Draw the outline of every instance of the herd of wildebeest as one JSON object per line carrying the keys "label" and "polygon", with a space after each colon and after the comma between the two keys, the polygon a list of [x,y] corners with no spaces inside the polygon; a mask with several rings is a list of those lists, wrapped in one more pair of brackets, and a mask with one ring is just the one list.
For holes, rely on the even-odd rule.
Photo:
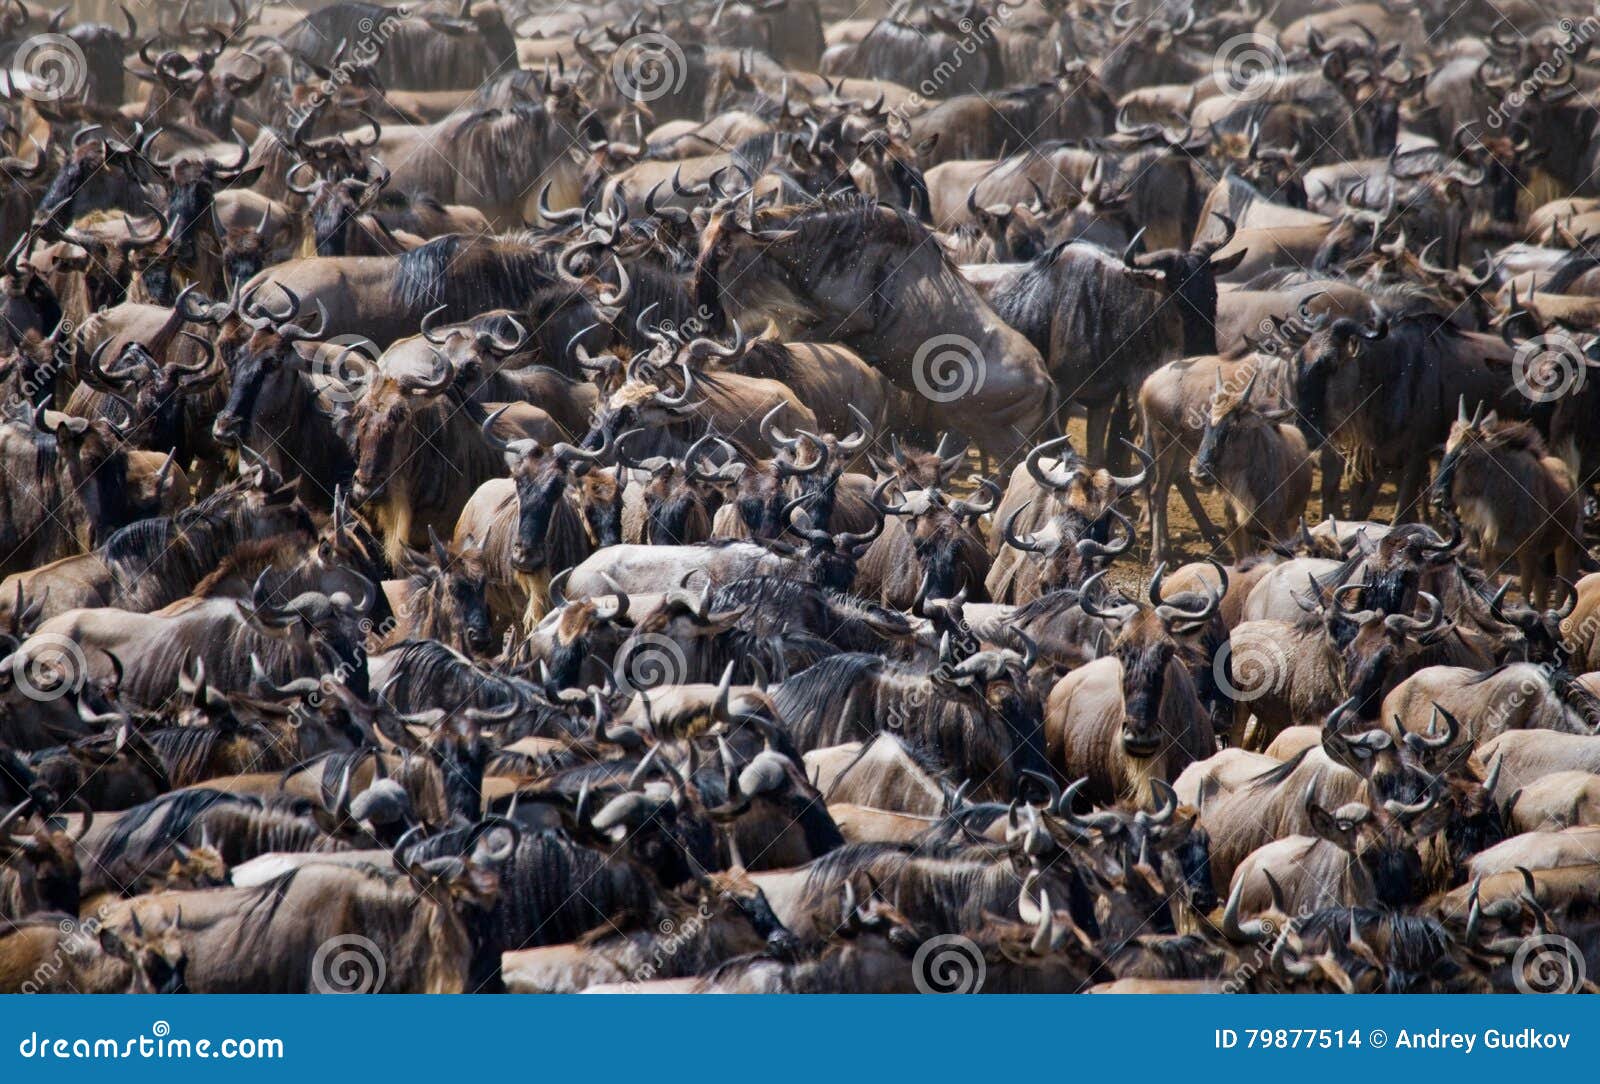
{"label": "herd of wildebeest", "polygon": [[44,7],[0,2],[0,284],[0,990],[113,991],[1582,991],[1600,958],[1600,575],[1585,542],[1600,447],[1600,149],[1600,15],[1571,2],[1087,0],[849,5],[820,0],[524,5],[512,0]]}

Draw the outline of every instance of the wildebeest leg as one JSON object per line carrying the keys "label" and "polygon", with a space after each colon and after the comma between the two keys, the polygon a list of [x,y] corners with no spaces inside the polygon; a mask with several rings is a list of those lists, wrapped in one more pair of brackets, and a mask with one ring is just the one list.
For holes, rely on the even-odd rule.
{"label": "wildebeest leg", "polygon": [[1223,537],[1209,517],[1200,501],[1192,483],[1185,470],[1175,473],[1174,482],[1186,506],[1208,545],[1215,547],[1222,545]]}
{"label": "wildebeest leg", "polygon": [[1542,574],[1542,555],[1531,552],[1530,546],[1524,545],[1518,556],[1519,578],[1519,587],[1528,605],[1536,611],[1542,610],[1545,605],[1544,578]]}
{"label": "wildebeest leg", "polygon": [[1352,490],[1348,512],[1351,519],[1364,520],[1369,518],[1381,486],[1381,477],[1374,468],[1370,475],[1359,480]]}
{"label": "wildebeest leg", "polygon": [[[1398,524],[1411,521],[1416,515],[1418,510],[1416,506],[1422,489],[1423,481],[1429,466],[1428,458],[1424,454],[1408,461],[1403,468],[1398,488],[1396,510],[1392,523]],[[1367,518],[1365,514],[1356,518]],[[1370,512],[1370,504],[1366,511]]]}
{"label": "wildebeest leg", "polygon": [[1131,414],[1128,397],[1125,393],[1119,393],[1111,411],[1103,460],[1108,470],[1114,474],[1124,474],[1130,459],[1125,440],[1131,439]]}
{"label": "wildebeest leg", "polygon": [[1110,408],[1101,404],[1086,405],[1086,434],[1084,448],[1084,454],[1091,464],[1102,465],[1105,461],[1106,440],[1110,418]]}
{"label": "wildebeest leg", "polygon": [[1342,518],[1342,510],[1340,502],[1340,493],[1343,470],[1343,458],[1331,442],[1323,445],[1319,453],[1319,468],[1321,475],[1322,512],[1324,517]]}

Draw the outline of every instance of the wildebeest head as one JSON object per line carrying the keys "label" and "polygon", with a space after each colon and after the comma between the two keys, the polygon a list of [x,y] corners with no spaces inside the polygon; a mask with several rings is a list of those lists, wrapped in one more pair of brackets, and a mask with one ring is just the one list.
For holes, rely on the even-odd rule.
{"label": "wildebeest head", "polygon": [[214,227],[213,202],[217,190],[232,185],[248,187],[260,176],[261,168],[249,168],[250,147],[236,131],[230,131],[230,139],[238,149],[238,158],[231,164],[194,152],[186,152],[152,163],[165,178],[169,192],[167,211],[171,223],[169,231],[174,243],[176,258],[185,263],[195,260],[197,243],[201,236],[210,233]]}
{"label": "wildebeest head", "polygon": [[1121,661],[1124,713],[1121,741],[1124,751],[1133,757],[1151,757],[1179,735],[1167,733],[1170,711],[1162,711],[1168,685],[1178,669],[1198,655],[1195,640],[1218,612],[1228,581],[1222,566],[1211,562],[1219,578],[1219,589],[1195,607],[1196,598],[1188,593],[1169,601],[1161,596],[1166,563],[1157,566],[1149,583],[1148,602],[1129,600],[1107,608],[1093,601],[1099,582],[1106,576],[1104,569],[1085,581],[1079,600],[1084,612],[1113,623],[1116,633],[1110,651]]}
{"label": "wildebeest head", "polygon": [[[948,499],[941,490],[930,488],[910,493],[896,502],[878,505],[880,512],[904,519],[918,568],[919,595],[926,598],[951,599],[958,594],[981,602],[988,599],[979,575],[987,570],[988,559],[977,520],[996,509],[1002,489],[991,479],[975,479],[980,492],[969,499]],[[881,481],[879,491],[890,483]]]}
{"label": "wildebeest head", "polygon": [[[55,911],[74,915],[78,913],[79,895],[79,868],[74,837],[43,824],[30,830],[29,815],[33,807],[32,799],[26,799],[0,816],[0,912],[12,919],[38,911]],[[92,821],[92,814],[85,813],[84,832]]]}
{"label": "wildebeest head", "polygon": [[1219,212],[1212,212],[1225,225],[1225,235],[1220,239],[1200,242],[1186,250],[1169,249],[1135,256],[1141,237],[1136,234],[1124,252],[1123,261],[1129,275],[1141,285],[1176,299],[1183,326],[1185,354],[1192,355],[1216,353],[1215,329],[1217,298],[1216,278],[1233,270],[1249,252],[1243,247],[1230,256],[1218,259],[1215,254],[1231,242],[1236,231],[1235,221]]}
{"label": "wildebeest head", "polygon": [[[655,545],[679,545],[703,541],[710,536],[712,519],[721,501],[721,487],[742,471],[743,464],[733,463],[734,450],[724,442],[708,434],[695,441],[680,460],[667,456],[651,456],[641,460],[632,459],[626,452],[627,433],[616,449],[619,463],[648,475],[642,488],[646,513],[645,542]],[[730,461],[725,467],[708,470],[704,464],[705,455],[720,448],[725,449]]]}
{"label": "wildebeest head", "polygon": [[780,402],[763,417],[760,429],[763,436],[776,453],[772,468],[780,478],[789,477],[796,479],[797,492],[806,499],[806,508],[814,520],[823,523],[830,522],[834,511],[838,482],[850,460],[870,439],[873,429],[871,422],[851,403],[847,406],[858,428],[842,438],[831,433],[820,435],[801,429],[796,437],[789,437],[774,424],[785,408]]}
{"label": "wildebeest head", "polygon": [[[1146,482],[1150,457],[1136,448],[1146,465],[1136,475],[1121,477],[1090,467],[1072,450],[1069,437],[1061,437],[1033,448],[1025,462],[1030,475],[1052,499],[1049,518],[1030,535],[1017,532],[1016,523],[1032,501],[1016,507],[1001,524],[1001,534],[1007,546],[1039,557],[1039,593],[1080,585],[1095,570],[1129,549],[1133,540],[1132,525],[1114,504]],[[1047,468],[1042,460],[1058,448],[1063,454],[1054,468]],[[1124,536],[1119,544],[1110,542],[1111,525],[1120,524]]]}
{"label": "wildebeest head", "polygon": [[966,461],[966,446],[955,447],[948,433],[941,433],[934,451],[903,447],[894,434],[890,434],[890,453],[888,458],[881,460],[869,452],[869,459],[878,478],[893,477],[901,491],[921,489],[932,487],[945,488],[955,473]]}
{"label": "wildebeest head", "polygon": [[1374,304],[1369,323],[1341,316],[1312,329],[1312,333],[1301,348],[1296,369],[1294,389],[1296,413],[1304,421],[1309,447],[1319,448],[1329,437],[1327,431],[1329,399],[1335,396],[1360,401],[1361,396],[1343,394],[1360,387],[1361,375],[1358,360],[1370,344],[1386,339],[1389,331],[1389,320]]}
{"label": "wildebeest head", "polygon": [[222,259],[225,286],[231,291],[250,280],[266,266],[275,238],[272,226],[272,209],[270,204],[263,207],[262,214],[255,226],[232,226],[216,231],[221,235]]}
{"label": "wildebeest head", "polygon": [[804,507],[793,506],[789,518],[790,527],[805,543],[804,551],[789,547],[781,541],[770,543],[781,551],[788,549],[798,559],[801,577],[814,585],[839,591],[847,591],[854,580],[859,558],[883,530],[885,521],[880,514],[871,530],[859,533],[845,532],[833,534],[816,526]]}
{"label": "wildebeest head", "polygon": [[631,599],[627,592],[615,587],[612,599],[567,600],[562,590],[571,569],[552,577],[549,586],[551,609],[529,637],[534,656],[544,667],[547,688],[562,690],[581,686],[585,662],[615,657],[617,648],[630,632],[627,622]]}
{"label": "wildebeest head", "polygon": [[286,412],[295,381],[306,363],[294,344],[319,337],[327,329],[327,310],[318,302],[318,322],[314,332],[299,326],[300,298],[291,289],[279,286],[288,303],[282,312],[274,313],[256,300],[257,289],[250,290],[234,305],[219,303],[205,310],[185,313],[187,319],[223,324],[218,336],[218,348],[232,375],[228,398],[213,425],[213,437],[224,446],[238,446],[249,436],[254,419]]}
{"label": "wildebeest head", "polygon": [[454,645],[470,656],[486,655],[493,645],[490,616],[486,598],[487,574],[481,546],[469,538],[458,550],[441,541],[430,525],[431,561],[416,555],[412,565],[409,596],[406,603],[407,613],[414,634],[444,641],[459,640]]}
{"label": "wildebeest head", "polygon": [[184,331],[179,335],[198,344],[203,352],[199,360],[186,363],[183,358],[172,356],[170,339],[158,356],[137,342],[129,342],[108,367],[101,363],[111,339],[105,339],[89,358],[85,382],[116,395],[127,408],[130,415],[123,427],[142,447],[171,448],[180,444],[183,412],[187,396],[216,382],[224,373],[213,365],[216,351],[210,339]]}
{"label": "wildebeest head", "polygon": [[308,639],[329,669],[342,675],[345,683],[359,696],[365,698],[369,693],[366,655],[364,644],[377,591],[369,581],[364,584],[361,597],[354,599],[341,590],[329,595],[311,591],[304,592],[281,604],[271,601],[266,585],[267,573],[263,573],[254,588],[248,609],[253,621],[272,634]]}
{"label": "wildebeest head", "polygon": [[1389,732],[1379,727],[1357,730],[1346,724],[1345,719],[1355,720],[1358,701],[1353,697],[1341,703],[1331,712],[1322,729],[1321,747],[1331,760],[1368,780],[1372,792],[1383,800],[1414,801],[1426,792],[1430,779],[1419,773]]}
{"label": "wildebeest head", "polygon": [[1315,835],[1339,848],[1358,863],[1365,879],[1370,881],[1376,904],[1387,908],[1402,909],[1419,902],[1426,892],[1421,858],[1410,825],[1429,816],[1437,801],[1436,792],[1412,806],[1390,800],[1379,814],[1360,802],[1346,804],[1333,811],[1326,810],[1316,803],[1312,792],[1308,792],[1306,803],[1307,818]]}
{"label": "wildebeest head", "polygon": [[547,560],[547,540],[559,504],[569,501],[569,487],[591,471],[597,461],[610,452],[610,441],[593,450],[560,442],[547,449],[532,437],[502,442],[488,431],[498,411],[483,422],[484,438],[501,450],[514,482],[518,506],[516,533],[510,557],[513,569],[520,573],[534,573],[544,568]]}
{"label": "wildebeest head", "polygon": [[362,224],[360,220],[373,209],[390,177],[390,171],[374,157],[375,175],[368,177],[345,177],[337,180],[319,179],[303,186],[296,183],[294,174],[308,163],[300,162],[291,168],[285,179],[287,189],[310,198],[309,213],[316,253],[323,256],[368,255],[381,254],[372,250],[374,243],[384,252],[399,246],[375,218],[372,228],[365,231],[367,244],[358,244]]}
{"label": "wildebeest head", "polygon": [[732,866],[743,867],[747,859],[757,868],[784,868],[806,863],[845,844],[844,838],[828,813],[821,794],[808,780],[792,758],[774,748],[769,738],[761,750],[746,761],[725,739],[717,737],[722,803],[708,811],[713,818],[726,824]]}
{"label": "wildebeest head", "polygon": [[1215,485],[1230,441],[1236,439],[1247,440],[1251,432],[1268,428],[1275,432],[1278,424],[1292,415],[1291,408],[1268,408],[1265,403],[1251,403],[1251,395],[1260,373],[1256,368],[1242,392],[1232,394],[1224,387],[1220,370],[1217,376],[1217,389],[1212,398],[1199,449],[1190,467],[1191,478],[1199,485]]}
{"label": "wildebeest head", "polygon": [[60,303],[51,287],[35,271],[27,259],[35,235],[30,231],[18,239],[9,252],[0,270],[4,276],[0,283],[0,348],[15,348],[31,335],[43,338],[52,335],[60,322],[62,314]]}
{"label": "wildebeest head", "polygon": [[1377,609],[1349,610],[1341,602],[1345,595],[1367,589],[1367,584],[1347,584],[1333,590],[1330,605],[1324,611],[1324,623],[1329,639],[1338,651],[1342,661],[1345,692],[1357,700],[1364,718],[1370,717],[1401,672],[1416,646],[1432,646],[1448,634],[1453,626],[1445,618],[1442,605],[1436,596],[1419,591],[1419,599],[1427,607],[1427,616],[1419,619],[1407,612],[1387,613]]}
{"label": "wildebeest head", "polygon": [[136,125],[134,136],[125,142],[108,137],[97,124],[79,130],[74,134],[68,154],[39,201],[32,221],[34,228],[47,237],[55,237],[85,212],[125,203],[130,192],[138,189],[144,167],[144,150],[156,133],[146,133]]}
{"label": "wildebeest head", "polygon": [[698,403],[694,398],[694,372],[687,363],[679,362],[680,384],[675,390],[670,370],[658,367],[641,357],[628,363],[623,384],[597,405],[590,431],[584,442],[585,446],[612,443],[625,431],[637,428],[648,430],[680,424],[693,416]]}

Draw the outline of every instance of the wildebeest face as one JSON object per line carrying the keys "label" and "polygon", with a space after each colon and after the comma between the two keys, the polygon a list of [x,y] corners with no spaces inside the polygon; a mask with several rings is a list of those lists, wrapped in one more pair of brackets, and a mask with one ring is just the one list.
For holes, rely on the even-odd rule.
{"label": "wildebeest face", "polygon": [[235,446],[248,439],[256,417],[276,417],[288,409],[293,389],[291,381],[296,381],[303,361],[291,343],[271,329],[255,330],[238,321],[225,329],[219,339],[219,349],[232,374],[228,398],[213,424],[213,438],[227,446]]}
{"label": "wildebeest face", "polygon": [[356,469],[353,477],[352,497],[358,502],[368,501],[382,493],[392,480],[391,472],[401,468],[411,453],[425,414],[441,402],[441,389],[435,390],[404,385],[390,377],[381,374],[375,377],[352,411],[355,430]]}
{"label": "wildebeest face", "polygon": [[519,458],[515,471],[514,479],[518,502],[517,531],[511,554],[511,563],[514,570],[524,573],[533,573],[544,567],[547,555],[546,540],[557,503],[566,499],[568,472],[556,456],[540,447]]}

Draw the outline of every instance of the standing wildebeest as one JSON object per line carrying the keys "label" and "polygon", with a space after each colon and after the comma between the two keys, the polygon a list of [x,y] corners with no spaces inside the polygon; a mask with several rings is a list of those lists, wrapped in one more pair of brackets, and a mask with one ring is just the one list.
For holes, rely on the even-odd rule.
{"label": "standing wildebeest", "polygon": [[1445,452],[1432,486],[1436,502],[1458,513],[1466,527],[1477,536],[1481,565],[1492,570],[1515,560],[1522,592],[1531,605],[1542,610],[1549,595],[1550,580],[1545,563],[1553,558],[1556,575],[1569,584],[1576,579],[1583,546],[1582,506],[1565,462],[1547,454],[1542,437],[1527,422],[1499,421],[1493,410],[1485,417],[1481,402],[1470,419],[1463,399],[1445,445]]}
{"label": "standing wildebeest", "polygon": [[1241,393],[1232,394],[1223,386],[1220,372],[1199,448],[1190,468],[1191,479],[1201,485],[1216,485],[1224,495],[1227,526],[1237,560],[1243,561],[1262,546],[1287,540],[1304,511],[1312,486],[1312,465],[1302,433],[1286,420],[1294,414],[1291,408],[1266,409],[1250,402],[1260,371],[1254,372]]}
{"label": "standing wildebeest", "polygon": [[[1395,523],[1413,518],[1426,481],[1430,455],[1444,443],[1449,431],[1448,403],[1453,396],[1470,405],[1511,411],[1519,397],[1513,389],[1509,351],[1497,337],[1459,331],[1436,313],[1405,311],[1389,316],[1375,305],[1369,323],[1342,316],[1323,323],[1302,347],[1296,363],[1295,406],[1313,448],[1331,441],[1367,469],[1351,499],[1350,518],[1367,519],[1385,474],[1399,473]],[[1324,512],[1339,516],[1337,472],[1328,471],[1322,481]]]}
{"label": "standing wildebeest", "polygon": [[946,429],[966,433],[999,461],[1010,460],[1054,415],[1054,391],[1037,349],[1003,321],[947,263],[925,227],[908,215],[853,194],[757,213],[753,220],[734,210],[718,214],[705,229],[696,268],[696,297],[720,324],[730,318],[748,327],[775,322],[783,340],[842,341],[902,387],[913,386],[933,401],[932,411]]}
{"label": "standing wildebeest", "polygon": [[1128,797],[1141,804],[1155,799],[1152,782],[1174,780],[1190,762],[1208,757],[1216,749],[1211,718],[1201,701],[1195,671],[1211,667],[1198,638],[1218,611],[1222,593],[1212,593],[1199,610],[1187,610],[1160,596],[1164,569],[1158,566],[1150,583],[1149,604],[1130,600],[1104,609],[1089,600],[1104,573],[1091,577],[1080,594],[1084,612],[1111,622],[1117,633],[1106,655],[1068,674],[1051,689],[1047,705],[1046,736],[1051,759],[1067,777],[1089,776],[1089,793],[1102,802]]}
{"label": "standing wildebeest", "polygon": [[[1119,261],[1100,247],[1080,241],[1057,246],[988,287],[996,312],[1039,348],[1057,388],[1060,404],[1083,403],[1090,417],[1085,452],[1093,461],[1114,462],[1114,441],[1131,435],[1126,413],[1135,402],[1141,384],[1152,371],[1174,358],[1216,353],[1216,276],[1233,268],[1242,252],[1222,261],[1213,258],[1224,242],[1206,241],[1186,250],[1167,250],[1136,256],[1137,235]],[[1225,219],[1230,240],[1233,223]]]}

